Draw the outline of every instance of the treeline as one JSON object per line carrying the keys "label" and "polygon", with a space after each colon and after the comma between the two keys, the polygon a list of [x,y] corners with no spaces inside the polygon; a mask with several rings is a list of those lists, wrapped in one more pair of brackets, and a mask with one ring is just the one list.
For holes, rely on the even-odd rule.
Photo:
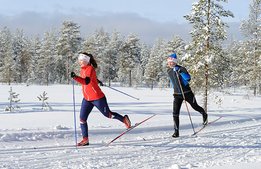
{"label": "treeline", "polygon": [[[234,15],[229,11],[225,11],[222,7],[218,8],[214,2],[207,4],[207,1],[201,1],[193,7],[190,15],[185,16],[188,21],[192,24],[193,28],[191,32],[192,39],[191,42],[186,42],[177,35],[173,35],[171,40],[158,39],[151,45],[143,43],[137,35],[131,33],[127,36],[123,36],[120,32],[115,31],[111,33],[106,32],[103,28],[98,29],[91,35],[87,37],[82,37],[79,30],[80,25],[72,21],[64,21],[60,29],[47,32],[43,35],[36,37],[29,37],[24,34],[23,30],[18,29],[13,34],[7,26],[0,29],[0,82],[9,84],[14,83],[21,83],[46,85],[59,83],[60,84],[66,84],[70,83],[70,72],[79,70],[77,59],[79,51],[92,53],[98,62],[98,76],[104,83],[119,82],[123,86],[144,86],[153,88],[154,86],[165,87],[169,86],[169,81],[166,72],[166,59],[169,54],[176,52],[179,60],[179,64],[186,66],[192,76],[192,88],[208,90],[210,87],[220,88],[228,86],[236,86],[245,85],[252,88],[255,95],[261,92],[261,83],[260,32],[260,0],[254,0],[250,6],[250,12],[249,19],[242,22],[241,29],[247,40],[243,41],[234,41],[226,45],[223,44],[226,37],[226,24],[222,22],[221,17],[229,17]],[[215,9],[210,11],[208,7]],[[201,12],[205,10],[205,14]]]}

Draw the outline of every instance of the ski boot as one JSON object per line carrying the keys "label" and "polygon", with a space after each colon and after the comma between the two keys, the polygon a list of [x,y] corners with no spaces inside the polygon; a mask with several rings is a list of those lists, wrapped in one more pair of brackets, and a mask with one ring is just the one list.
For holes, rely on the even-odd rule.
{"label": "ski boot", "polygon": [[175,133],[171,136],[174,138],[180,137],[179,136],[179,130],[175,129],[174,132]]}
{"label": "ski boot", "polygon": [[123,119],[123,123],[124,123],[127,129],[130,128],[131,128],[131,122],[128,116],[129,115],[125,115]]}
{"label": "ski boot", "polygon": [[206,113],[204,113],[202,114],[203,118],[203,125],[207,125],[208,123],[208,114]]}
{"label": "ski boot", "polygon": [[84,146],[89,145],[89,142],[88,137],[83,137],[83,140],[76,145],[79,146]]}

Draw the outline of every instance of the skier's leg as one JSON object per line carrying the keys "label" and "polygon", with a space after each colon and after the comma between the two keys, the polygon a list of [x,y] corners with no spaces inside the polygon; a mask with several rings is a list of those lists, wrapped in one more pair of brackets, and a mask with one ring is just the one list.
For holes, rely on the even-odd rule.
{"label": "skier's leg", "polygon": [[128,116],[127,115],[123,116],[115,112],[112,112],[109,108],[106,97],[104,97],[98,100],[94,101],[93,102],[93,103],[99,110],[102,114],[108,118],[111,118],[116,119],[122,122],[126,125],[127,128],[130,128],[131,127],[131,123]]}
{"label": "skier's leg", "polygon": [[176,96],[174,96],[173,107],[173,114],[174,130],[174,135],[173,133],[172,137],[179,137],[179,118],[181,105],[183,101],[182,97]]}
{"label": "skier's leg", "polygon": [[188,92],[185,96],[187,102],[189,102],[189,103],[193,109],[197,111],[201,114],[202,114],[203,119],[203,123],[204,125],[207,124],[208,118],[208,116],[204,109],[200,106],[198,105],[195,97],[193,93],[191,91],[189,94]]}
{"label": "skier's leg", "polygon": [[80,113],[80,123],[82,134],[83,137],[87,137],[88,139],[88,128],[87,119],[89,115],[93,108],[93,104],[90,102],[84,99],[82,101]]}

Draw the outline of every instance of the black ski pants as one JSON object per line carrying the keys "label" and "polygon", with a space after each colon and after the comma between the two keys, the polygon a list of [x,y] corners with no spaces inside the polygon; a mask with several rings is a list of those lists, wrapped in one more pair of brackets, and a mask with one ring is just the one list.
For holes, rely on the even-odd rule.
{"label": "black ski pants", "polygon": [[[197,104],[196,98],[195,97],[192,91],[191,92],[185,93],[184,92],[185,98],[185,100],[190,104],[193,109],[197,111],[201,114],[205,114],[205,110]],[[183,95],[174,95],[173,108],[173,117],[178,117],[180,113],[180,109],[183,101],[184,99],[183,100]]]}

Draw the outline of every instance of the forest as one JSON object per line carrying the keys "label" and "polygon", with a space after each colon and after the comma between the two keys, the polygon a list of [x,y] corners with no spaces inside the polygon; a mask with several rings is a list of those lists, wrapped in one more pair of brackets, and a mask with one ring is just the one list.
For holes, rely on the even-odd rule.
{"label": "forest", "polygon": [[59,84],[71,84],[70,71],[78,72],[79,70],[77,59],[79,52],[87,52],[93,54],[98,64],[97,72],[99,79],[108,85],[117,82],[122,86],[135,87],[160,87],[162,88],[170,86],[166,71],[166,58],[173,52],[177,53],[179,64],[187,68],[192,77],[191,86],[197,91],[201,91],[206,98],[210,89],[222,89],[226,87],[230,87],[247,86],[252,90],[254,95],[261,95],[261,39],[260,0],[253,0],[249,6],[250,11],[248,20],[243,20],[240,27],[241,32],[244,36],[244,40],[238,41],[232,41],[224,43],[227,38],[226,29],[228,24],[222,20],[226,17],[233,17],[233,12],[224,9],[221,3],[226,1],[200,1],[192,5],[191,14],[184,16],[192,27],[191,34],[191,41],[187,42],[173,32],[173,36],[170,40],[166,40],[159,37],[156,41],[151,44],[145,44],[134,32],[130,32],[126,37],[116,30],[112,32],[106,32],[103,28],[99,28],[88,37],[81,37],[80,25],[71,20],[63,22],[60,28],[53,29],[35,37],[30,37],[24,34],[23,30],[18,29],[12,33],[8,27],[0,27],[0,83],[10,84],[19,83],[44,85]]}

